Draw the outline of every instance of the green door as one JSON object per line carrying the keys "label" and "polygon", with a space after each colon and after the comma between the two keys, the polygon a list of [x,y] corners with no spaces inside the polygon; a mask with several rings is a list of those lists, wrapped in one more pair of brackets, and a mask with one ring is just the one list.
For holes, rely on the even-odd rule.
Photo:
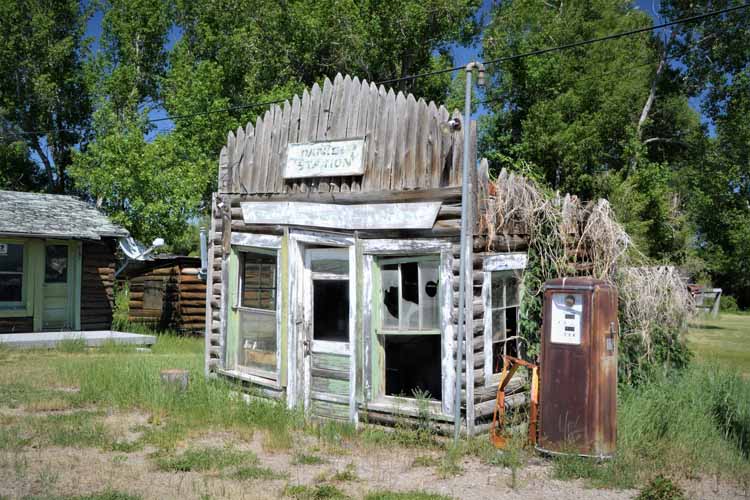
{"label": "green door", "polygon": [[75,247],[67,243],[46,243],[44,254],[44,272],[42,290],[42,330],[48,331],[74,329],[75,318],[74,307],[76,302],[73,297],[75,260],[73,253]]}

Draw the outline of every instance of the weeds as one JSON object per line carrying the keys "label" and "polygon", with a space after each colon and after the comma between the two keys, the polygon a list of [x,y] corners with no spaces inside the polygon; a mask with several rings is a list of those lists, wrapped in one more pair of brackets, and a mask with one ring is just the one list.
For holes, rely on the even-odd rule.
{"label": "weeds", "polygon": [[316,455],[310,454],[306,454],[301,452],[297,452],[291,462],[293,466],[294,465],[319,465],[327,463],[325,459]]}
{"label": "weeds", "polygon": [[412,463],[412,467],[432,467],[439,466],[441,462],[438,458],[432,456],[424,455],[420,455],[415,458]]}
{"label": "weeds", "polygon": [[272,470],[272,469],[255,465],[251,465],[249,466],[241,467],[228,476],[232,479],[244,481],[251,480],[273,480],[286,478],[288,474],[279,473]]}
{"label": "weeds", "polygon": [[293,486],[287,485],[283,491],[283,495],[298,500],[343,500],[351,498],[332,484],[322,484],[315,486],[295,485]]}
{"label": "weeds", "polygon": [[683,491],[669,479],[659,475],[650,481],[648,485],[641,491],[636,500],[684,500],[685,496]]}
{"label": "weeds", "polygon": [[229,467],[242,465],[251,466],[257,465],[258,460],[257,456],[249,452],[240,452],[236,450],[225,448],[202,448],[198,449],[189,449],[178,455],[157,455],[153,457],[156,465],[159,470],[171,472],[205,471],[212,470],[221,470]]}
{"label": "weeds", "polygon": [[368,493],[364,498],[364,500],[452,500],[452,498],[450,497],[438,494],[415,490],[403,492],[396,492],[384,490],[378,490]]}

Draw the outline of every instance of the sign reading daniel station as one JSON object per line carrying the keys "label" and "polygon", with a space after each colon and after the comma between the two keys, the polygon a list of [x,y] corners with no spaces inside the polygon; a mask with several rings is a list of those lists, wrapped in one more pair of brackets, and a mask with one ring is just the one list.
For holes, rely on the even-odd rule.
{"label": "sign reading daniel station", "polygon": [[287,156],[284,173],[284,178],[328,177],[358,175],[364,174],[364,157],[365,139],[355,139],[353,140],[346,140],[312,143],[289,143],[287,149]]}

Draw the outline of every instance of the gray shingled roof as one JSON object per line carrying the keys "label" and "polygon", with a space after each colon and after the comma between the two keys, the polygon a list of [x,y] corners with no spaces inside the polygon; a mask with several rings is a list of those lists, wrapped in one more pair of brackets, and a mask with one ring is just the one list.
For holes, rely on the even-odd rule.
{"label": "gray shingled roof", "polygon": [[0,191],[0,235],[23,235],[83,239],[100,239],[104,237],[125,237],[129,234],[125,229],[112,223],[105,215],[87,203],[72,196],[8,191]]}

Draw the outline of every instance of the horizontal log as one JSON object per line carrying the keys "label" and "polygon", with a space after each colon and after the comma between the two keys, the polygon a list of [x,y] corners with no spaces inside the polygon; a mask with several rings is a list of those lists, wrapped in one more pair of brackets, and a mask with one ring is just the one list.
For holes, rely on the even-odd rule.
{"label": "horizontal log", "polygon": [[187,291],[183,288],[181,288],[180,297],[182,300],[197,299],[203,300],[205,303],[206,297],[205,285],[202,291]]}

